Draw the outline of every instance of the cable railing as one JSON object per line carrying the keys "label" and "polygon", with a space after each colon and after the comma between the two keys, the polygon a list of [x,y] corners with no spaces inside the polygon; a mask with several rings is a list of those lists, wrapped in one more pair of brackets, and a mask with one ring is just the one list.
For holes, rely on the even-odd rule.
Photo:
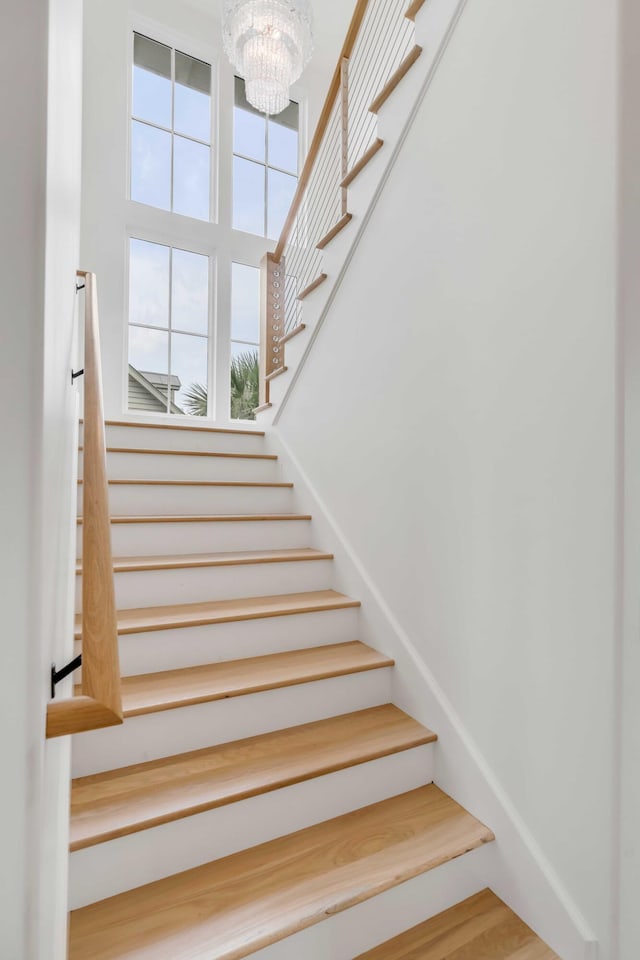
{"label": "cable railing", "polygon": [[318,241],[328,233],[341,217],[341,192],[338,185],[341,179],[341,118],[340,103],[337,102],[329,120],[325,136],[319,150],[317,163],[302,205],[296,219],[293,231],[285,251],[286,273],[290,280],[285,301],[285,315],[284,330],[286,335],[296,324],[296,306],[298,295],[321,273],[322,251],[318,247]]}
{"label": "cable railing", "polygon": [[[414,40],[414,24],[405,16],[406,0],[371,0],[362,30],[358,38],[349,62],[349,82],[350,98],[348,155],[350,171],[375,141],[377,130],[377,116],[369,110],[376,94],[383,90],[390,78],[411,50]],[[376,56],[371,56],[372,50],[377,50],[382,39],[385,43]]]}
{"label": "cable railing", "polygon": [[[111,545],[99,332],[96,278],[93,273],[78,271],[78,277],[83,279],[85,294],[84,343],[84,369],[71,377],[84,374],[84,412],[82,449],[83,465],[82,570],[81,654],[60,670],[52,669],[52,698],[48,705],[46,735],[51,738],[123,723],[113,563]],[[82,665],[81,689],[78,695],[64,699],[55,699],[55,685]]]}
{"label": "cable railing", "polygon": [[323,270],[323,250],[351,220],[348,208],[348,187],[383,145],[377,134],[377,112],[422,51],[415,44],[414,18],[426,0],[415,0],[407,7],[408,0],[357,0],[354,12],[283,230],[273,253],[266,256],[262,265],[260,369],[261,373],[260,410],[269,404],[269,383],[285,369],[285,344],[303,328],[303,301],[327,278]]}

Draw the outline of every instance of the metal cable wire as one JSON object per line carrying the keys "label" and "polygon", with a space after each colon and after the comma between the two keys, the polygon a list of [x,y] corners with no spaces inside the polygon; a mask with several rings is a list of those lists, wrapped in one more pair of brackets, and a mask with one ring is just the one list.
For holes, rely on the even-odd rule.
{"label": "metal cable wire", "polygon": [[[407,0],[371,0],[349,60],[347,166],[351,170],[373,143],[377,135],[377,116],[369,111],[371,105],[409,53],[415,42],[414,23],[405,16]],[[284,251],[286,275],[285,286],[285,333],[289,332],[301,322],[304,304],[297,299],[300,293],[322,274],[323,251],[317,249],[318,242],[339,222],[342,215],[342,103],[339,95],[334,105],[303,200]]]}

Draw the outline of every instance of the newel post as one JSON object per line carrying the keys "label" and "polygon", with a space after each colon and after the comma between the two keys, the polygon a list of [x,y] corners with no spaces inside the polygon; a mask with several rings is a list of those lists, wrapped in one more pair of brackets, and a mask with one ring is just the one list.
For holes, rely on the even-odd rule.
{"label": "newel post", "polygon": [[260,356],[259,360],[260,374],[260,383],[259,406],[263,407],[269,403],[269,376],[284,365],[284,345],[280,342],[284,334],[285,312],[285,264],[284,257],[277,263],[273,254],[267,253],[261,263]]}

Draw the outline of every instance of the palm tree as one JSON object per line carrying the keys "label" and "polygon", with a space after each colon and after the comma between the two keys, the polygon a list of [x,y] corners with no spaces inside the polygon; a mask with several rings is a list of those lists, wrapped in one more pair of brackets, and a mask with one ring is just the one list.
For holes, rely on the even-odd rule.
{"label": "palm tree", "polygon": [[196,416],[207,416],[208,399],[207,387],[199,383],[192,383],[184,392],[184,398],[183,405],[187,413]]}
{"label": "palm tree", "polygon": [[247,351],[232,359],[231,367],[231,419],[255,420],[254,409],[259,405],[259,363],[257,351]]}
{"label": "palm tree", "polygon": [[[259,404],[259,363],[257,351],[247,351],[232,359],[230,375],[231,379],[231,419],[255,420],[254,410]],[[193,383],[184,392],[183,406],[186,412],[194,416],[206,416],[208,401],[207,387],[199,383]]]}

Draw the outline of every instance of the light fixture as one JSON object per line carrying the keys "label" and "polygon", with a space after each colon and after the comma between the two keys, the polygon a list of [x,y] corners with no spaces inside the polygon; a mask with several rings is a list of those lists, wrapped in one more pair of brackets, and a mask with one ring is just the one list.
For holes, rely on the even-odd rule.
{"label": "light fixture", "polygon": [[249,103],[261,112],[271,115],[278,114],[288,106],[290,100],[289,87],[300,77],[312,54],[312,12],[309,0],[224,0],[223,38],[225,51],[234,68],[245,79],[246,96]]}

